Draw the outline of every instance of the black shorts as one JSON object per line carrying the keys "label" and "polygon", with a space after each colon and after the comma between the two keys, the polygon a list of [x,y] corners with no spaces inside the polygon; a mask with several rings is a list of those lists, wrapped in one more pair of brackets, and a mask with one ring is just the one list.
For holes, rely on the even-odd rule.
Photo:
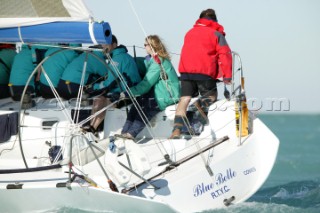
{"label": "black shorts", "polygon": [[195,97],[199,96],[199,93],[202,97],[213,96],[217,96],[217,87],[216,80],[210,79],[208,80],[181,80],[181,96],[188,96]]}

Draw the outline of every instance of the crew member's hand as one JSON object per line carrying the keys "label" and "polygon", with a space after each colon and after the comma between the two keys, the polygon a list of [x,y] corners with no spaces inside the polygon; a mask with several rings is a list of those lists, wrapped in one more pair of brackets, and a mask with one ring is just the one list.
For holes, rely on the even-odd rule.
{"label": "crew member's hand", "polygon": [[230,78],[224,78],[223,80],[224,84],[229,85],[232,83],[232,79]]}
{"label": "crew member's hand", "polygon": [[91,87],[87,87],[83,90],[88,94],[92,94],[96,91],[92,88],[94,87],[89,86]]}
{"label": "crew member's hand", "polygon": [[89,85],[85,85],[83,88],[85,91],[93,86],[91,85],[93,84],[87,84]]}
{"label": "crew member's hand", "polygon": [[122,100],[120,99],[125,99],[127,96],[125,92],[121,92],[120,95],[119,99]]}

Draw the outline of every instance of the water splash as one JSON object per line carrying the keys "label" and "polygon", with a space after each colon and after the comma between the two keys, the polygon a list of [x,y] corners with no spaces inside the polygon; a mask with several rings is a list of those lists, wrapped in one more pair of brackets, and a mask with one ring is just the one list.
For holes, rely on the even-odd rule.
{"label": "water splash", "polygon": [[298,182],[292,182],[284,185],[263,189],[259,191],[249,199],[249,201],[265,203],[269,203],[284,204],[288,206],[303,208],[318,208],[319,212],[320,200],[320,183],[315,181],[300,181]]}
{"label": "water splash", "polygon": [[76,208],[66,207],[62,207],[58,208],[52,209],[49,210],[36,212],[39,213],[115,213],[117,212],[109,211],[92,211],[84,210]]}

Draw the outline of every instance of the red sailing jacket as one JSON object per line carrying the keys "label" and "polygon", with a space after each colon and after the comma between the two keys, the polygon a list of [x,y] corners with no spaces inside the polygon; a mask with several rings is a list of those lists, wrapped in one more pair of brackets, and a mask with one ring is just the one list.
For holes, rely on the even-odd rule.
{"label": "red sailing jacket", "polygon": [[186,33],[184,40],[184,44],[181,52],[181,56],[179,66],[179,73],[201,74],[209,76],[215,79],[222,77],[225,79],[232,77],[232,58],[231,51],[226,41],[225,37],[224,28],[216,22],[208,19],[203,18],[197,20],[193,28]]}

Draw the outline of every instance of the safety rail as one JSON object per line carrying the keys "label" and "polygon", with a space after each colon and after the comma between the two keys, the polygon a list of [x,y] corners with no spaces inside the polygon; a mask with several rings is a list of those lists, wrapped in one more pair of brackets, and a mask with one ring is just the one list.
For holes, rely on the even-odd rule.
{"label": "safety rail", "polygon": [[[232,77],[231,92],[231,96],[234,98],[236,98],[236,93],[238,89],[239,91],[238,95],[242,94],[243,87],[242,89],[241,84],[242,86],[243,73],[242,62],[240,56],[237,52],[232,51]],[[239,80],[240,80],[239,84],[235,89],[235,76],[237,73],[238,71],[240,74],[240,76]],[[236,59],[238,62],[238,69],[236,66]]]}
{"label": "safety rail", "polygon": [[[240,55],[236,52],[232,52],[232,78],[231,91],[231,95],[232,99],[236,100],[237,106],[239,106],[235,110],[239,117],[238,121],[238,125],[236,122],[236,128],[238,128],[238,138],[239,140],[238,145],[240,146],[242,143],[242,130],[243,126],[242,125],[243,115],[242,110],[243,112],[243,105],[242,103],[246,101],[245,93],[244,88],[244,80],[242,63]],[[237,74],[238,74],[239,79],[235,79]],[[237,82],[239,83],[237,85],[236,81]],[[236,115],[236,121],[237,117]]]}

